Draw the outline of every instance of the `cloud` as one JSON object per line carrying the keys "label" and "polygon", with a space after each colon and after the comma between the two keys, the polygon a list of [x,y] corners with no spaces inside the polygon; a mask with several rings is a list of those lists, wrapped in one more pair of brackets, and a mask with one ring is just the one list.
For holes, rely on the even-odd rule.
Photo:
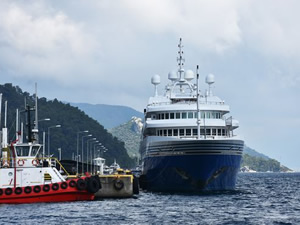
{"label": "cloud", "polygon": [[42,2],[38,2],[32,1],[32,7],[26,7],[27,1],[23,4],[18,4],[8,1],[2,1],[0,9],[0,55],[1,61],[0,66],[14,76],[41,77],[52,80],[56,79],[67,82],[74,74],[79,63],[86,62],[86,58],[92,57],[96,43],[91,36],[85,34],[83,24],[74,22],[61,11],[57,11],[50,8]]}

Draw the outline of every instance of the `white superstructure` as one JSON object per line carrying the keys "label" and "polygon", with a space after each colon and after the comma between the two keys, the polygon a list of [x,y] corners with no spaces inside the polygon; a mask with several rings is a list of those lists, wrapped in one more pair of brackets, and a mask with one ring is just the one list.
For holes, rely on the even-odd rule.
{"label": "white superstructure", "polygon": [[[159,95],[157,89],[160,82],[160,78],[157,74],[152,77],[152,82],[155,87],[155,92],[154,97],[150,97],[145,113],[145,124],[143,133],[145,138],[147,137],[154,141],[192,139],[227,139],[234,138],[233,130],[239,127],[239,122],[231,117],[226,115],[230,112],[229,106],[222,100],[213,94],[211,85],[215,83],[214,74],[209,74],[205,80],[208,85],[208,89],[203,95],[198,88],[199,76],[197,71],[197,79],[195,79],[194,72],[190,70],[184,70],[184,61],[181,40],[179,46],[178,70],[170,72],[168,76],[171,82],[166,86],[164,95]],[[198,114],[201,116],[198,121]]]}

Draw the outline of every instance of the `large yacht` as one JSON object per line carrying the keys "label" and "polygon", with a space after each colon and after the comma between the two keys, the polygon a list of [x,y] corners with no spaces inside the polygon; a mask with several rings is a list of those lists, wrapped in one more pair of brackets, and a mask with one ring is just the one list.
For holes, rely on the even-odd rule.
{"label": "large yacht", "polygon": [[244,146],[244,141],[234,134],[234,130],[239,127],[239,122],[227,114],[230,113],[229,106],[212,92],[212,86],[215,82],[213,74],[209,74],[205,79],[209,89],[202,93],[199,89],[199,80],[198,67],[197,65],[196,79],[192,70],[185,70],[184,65],[183,48],[182,41],[180,38],[178,56],[178,70],[169,73],[168,76],[170,83],[166,86],[164,95],[159,95],[157,86],[160,84],[160,75],[154,75],[151,80],[155,88],[154,97],[150,97],[148,104],[144,112],[144,119],[143,136],[140,149],[142,164],[141,187],[150,191],[165,191],[186,192],[208,190],[229,190],[235,188],[237,174],[239,170]]}

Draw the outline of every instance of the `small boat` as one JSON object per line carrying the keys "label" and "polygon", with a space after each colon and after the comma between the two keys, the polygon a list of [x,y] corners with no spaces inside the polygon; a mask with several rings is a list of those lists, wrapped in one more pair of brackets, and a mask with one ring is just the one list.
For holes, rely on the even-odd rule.
{"label": "small boat", "polygon": [[73,201],[94,200],[94,195],[101,186],[100,181],[98,176],[89,176],[73,179],[69,179],[63,176],[56,168],[57,159],[46,157],[41,153],[42,145],[38,143],[37,134],[37,129],[31,129],[30,120],[30,107],[25,108],[28,115],[28,128],[27,141],[23,143],[22,133],[17,131],[17,140],[9,144],[7,143],[8,135],[6,123],[2,129],[1,135],[2,145],[0,149],[1,156],[0,161],[0,204],[40,203],[41,202],[60,202]]}

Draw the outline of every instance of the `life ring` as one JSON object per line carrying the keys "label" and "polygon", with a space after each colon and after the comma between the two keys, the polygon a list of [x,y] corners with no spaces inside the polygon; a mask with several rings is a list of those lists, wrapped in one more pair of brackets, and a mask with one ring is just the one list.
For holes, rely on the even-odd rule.
{"label": "life ring", "polygon": [[69,186],[71,187],[75,187],[76,185],[76,181],[72,180],[69,182]]}
{"label": "life ring", "polygon": [[50,185],[46,184],[43,186],[43,190],[44,192],[48,192],[50,189]]}
{"label": "life ring", "polygon": [[6,188],[5,191],[6,196],[7,195],[11,195],[13,191],[12,190],[11,188]]}
{"label": "life ring", "polygon": [[32,160],[32,165],[36,166],[39,165],[39,160],[35,159]]}
{"label": "life ring", "polygon": [[62,189],[66,189],[68,186],[69,185],[65,182],[62,182],[60,186],[61,186]]}
{"label": "life ring", "polygon": [[17,187],[15,190],[15,194],[19,195],[20,194],[22,193],[22,188],[21,187]]}
{"label": "life ring", "polygon": [[39,186],[34,186],[33,190],[35,193],[39,193],[41,191],[41,187]]}
{"label": "life ring", "polygon": [[30,186],[26,186],[24,189],[24,192],[27,194],[31,193],[32,189]]}
{"label": "life ring", "polygon": [[86,181],[82,179],[78,179],[77,182],[77,189],[80,190],[85,190],[87,187],[87,182]]}
{"label": "life ring", "polygon": [[25,163],[24,159],[19,159],[17,162],[17,163],[19,166],[23,166]]}
{"label": "life ring", "polygon": [[122,180],[118,179],[114,181],[114,188],[117,190],[121,190],[124,186],[124,182]]}
{"label": "life ring", "polygon": [[52,185],[52,190],[57,191],[59,188],[59,184],[55,183]]}

